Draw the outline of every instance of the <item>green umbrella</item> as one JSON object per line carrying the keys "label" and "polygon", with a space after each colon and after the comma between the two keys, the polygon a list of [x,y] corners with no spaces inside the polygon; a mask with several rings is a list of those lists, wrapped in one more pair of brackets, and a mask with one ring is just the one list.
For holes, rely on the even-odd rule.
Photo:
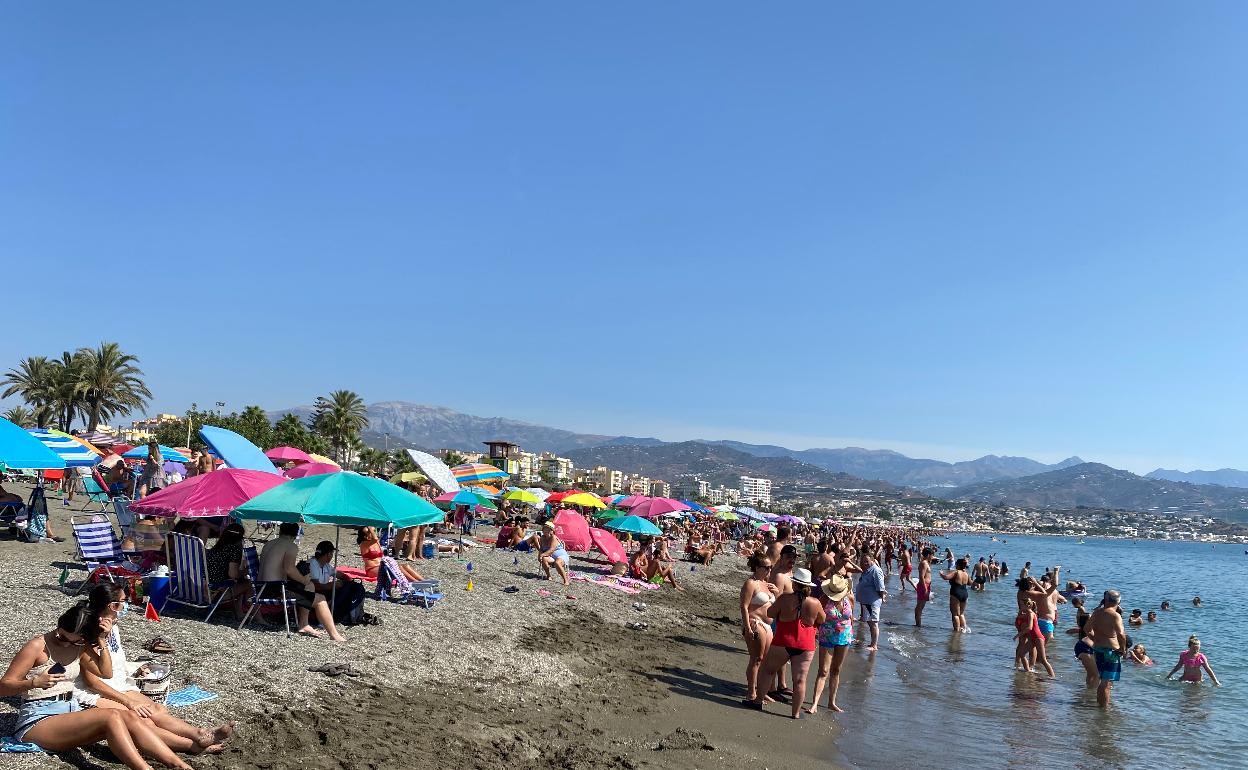
{"label": "green umbrella", "polygon": [[734,521],[739,520],[739,517],[734,513],[730,511],[720,512],[716,514],[717,518],[728,521]]}
{"label": "green umbrella", "polygon": [[527,490],[521,489],[512,489],[504,494],[501,499],[505,500],[516,501],[536,505],[541,502],[537,496]]}
{"label": "green umbrella", "polygon": [[315,475],[289,481],[259,495],[234,510],[234,515],[240,519],[327,524],[356,527],[365,526],[385,527],[391,525],[400,528],[443,522],[443,513],[422,498],[385,481],[350,473]]}

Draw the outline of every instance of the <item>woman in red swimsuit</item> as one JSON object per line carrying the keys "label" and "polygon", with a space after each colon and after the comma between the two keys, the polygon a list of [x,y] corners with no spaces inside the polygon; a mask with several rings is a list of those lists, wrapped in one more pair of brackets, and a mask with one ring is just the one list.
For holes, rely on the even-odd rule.
{"label": "woman in red swimsuit", "polygon": [[[361,527],[357,534],[357,543],[367,576],[375,580],[378,574],[384,553],[381,547],[377,531],[374,527]],[[402,563],[398,563],[399,568],[408,580],[416,581],[423,580],[423,577],[410,566]]]}
{"label": "woman in red swimsuit", "polygon": [[804,702],[807,673],[817,647],[816,631],[827,619],[821,602],[810,595],[814,585],[809,570],[797,567],[792,574],[793,593],[781,595],[768,609],[768,614],[775,622],[775,632],[756,680],[756,694],[754,700],[743,701],[743,706],[762,711],[767,691],[766,682],[771,682],[787,663],[792,665],[791,711],[793,720],[802,718],[801,706]]}

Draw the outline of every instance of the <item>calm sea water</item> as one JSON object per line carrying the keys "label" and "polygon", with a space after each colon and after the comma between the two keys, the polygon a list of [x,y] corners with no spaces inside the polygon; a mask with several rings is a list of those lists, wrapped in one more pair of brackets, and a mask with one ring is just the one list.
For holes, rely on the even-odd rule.
{"label": "calm sea water", "polygon": [[[951,634],[945,582],[936,580],[936,599],[925,608],[923,629],[913,628],[914,594],[896,600],[897,575],[889,577],[890,601],[884,605],[881,650],[873,660],[858,648],[847,659],[838,700],[848,713],[833,717],[841,728],[829,759],[839,764],[861,768],[946,767],[970,763],[987,768],[1118,767],[1131,768],[1248,767],[1248,559],[1243,546],[1090,539],[1084,544],[1065,538],[1007,536],[1004,544],[985,537],[953,536],[938,543],[975,557],[995,553],[1009,564],[1012,576],[970,596],[967,613],[971,634]],[[1123,678],[1114,688],[1112,709],[1098,709],[1094,690],[1084,689],[1082,665],[1073,656],[1074,637],[1059,633],[1048,654],[1058,674],[1057,681],[1012,671],[1015,576],[1026,560],[1033,562],[1033,575],[1056,563],[1063,566],[1062,579],[1082,580],[1095,594],[1112,587],[1122,592],[1124,609],[1157,610],[1165,598],[1175,607],[1154,623],[1127,631],[1157,663],[1150,668],[1123,663]],[[1162,681],[1193,633],[1197,635],[1223,687]],[[1072,628],[1074,615],[1069,605],[1059,605],[1059,629]],[[1190,599],[1198,593],[1206,606],[1193,608]]]}

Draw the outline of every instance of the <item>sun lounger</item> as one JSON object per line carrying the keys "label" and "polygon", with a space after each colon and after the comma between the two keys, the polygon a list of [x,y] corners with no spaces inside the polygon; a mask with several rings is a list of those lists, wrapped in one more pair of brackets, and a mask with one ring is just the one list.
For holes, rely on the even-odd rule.
{"label": "sun lounger", "polygon": [[443,598],[439,582],[435,580],[411,581],[404,575],[397,562],[393,557],[384,557],[378,574],[376,598],[401,603],[416,603],[428,608],[435,602]]}
{"label": "sun lounger", "polygon": [[192,535],[173,533],[169,535],[168,544],[174,555],[175,571],[173,575],[174,585],[167,602],[209,610],[204,622],[208,622],[236,582],[232,580],[214,583],[209,582],[206,560],[206,551],[203,541]]}

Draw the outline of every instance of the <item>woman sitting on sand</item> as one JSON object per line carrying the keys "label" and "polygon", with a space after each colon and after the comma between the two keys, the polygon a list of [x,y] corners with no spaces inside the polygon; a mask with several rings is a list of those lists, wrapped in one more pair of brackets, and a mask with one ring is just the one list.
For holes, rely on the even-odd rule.
{"label": "woman sitting on sand", "polygon": [[0,696],[20,696],[21,704],[14,731],[15,740],[36,744],[47,751],[58,752],[106,741],[114,756],[131,770],[152,770],[144,755],[179,770],[192,770],[191,766],[178,757],[149,726],[148,722],[135,711],[116,709],[83,709],[75,695],[74,681],[80,676],[80,657],[87,656],[98,660],[100,655],[100,626],[84,600],[67,610],[59,619],[55,629],[30,640],[22,647],[0,680]]}
{"label": "woman sitting on sand", "polygon": [[654,554],[654,548],[651,536],[641,540],[641,546],[633,555],[630,560],[630,573],[633,578],[647,581],[658,586],[668,581],[677,591],[683,591],[676,578],[672,567],[659,561]]}
{"label": "woman sitting on sand", "polygon": [[[129,612],[121,586],[110,583],[101,583],[91,590],[88,600],[88,608],[97,619],[102,639],[99,656],[85,651],[80,656],[80,676],[75,683],[80,692],[79,699],[96,707],[129,710],[148,720],[153,731],[174,751],[193,754],[220,752],[235,730],[232,723],[222,725],[212,731],[196,727],[174,716],[164,705],[154,702],[141,693],[129,671],[127,656],[121,641],[118,621]],[[134,676],[141,676],[146,667],[139,667]]]}
{"label": "woman sitting on sand", "polygon": [[751,574],[743,584],[740,594],[740,606],[742,625],[742,634],[747,646],[749,657],[746,670],[748,700],[754,701],[757,675],[771,641],[772,631],[767,611],[776,598],[778,592],[775,585],[768,580],[772,565],[770,560],[763,554],[752,555],[747,564]]}
{"label": "woman sitting on sand", "polygon": [[[360,528],[357,532],[357,543],[360,555],[363,561],[366,575],[375,580],[379,572],[384,553],[375,527],[368,526]],[[400,570],[407,579],[413,581],[423,580],[422,576],[414,569],[410,565],[397,562]]]}

